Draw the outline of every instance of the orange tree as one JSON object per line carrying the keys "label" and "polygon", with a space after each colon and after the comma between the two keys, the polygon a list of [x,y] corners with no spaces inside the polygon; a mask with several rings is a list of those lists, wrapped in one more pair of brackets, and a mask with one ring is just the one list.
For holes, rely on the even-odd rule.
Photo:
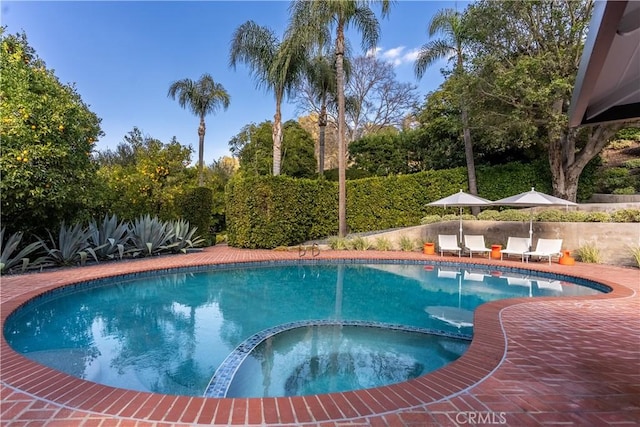
{"label": "orange tree", "polygon": [[91,153],[94,143],[101,134],[100,120],[84,103],[73,86],[62,84],[29,45],[25,34],[5,35],[4,29],[0,29],[1,72],[0,101],[0,137],[2,141],[0,155],[0,172],[1,216],[2,224],[12,232],[20,230],[41,234],[44,228],[56,229],[62,220],[69,222],[85,218],[90,214],[93,201],[92,196],[96,178],[96,170],[91,157]]}

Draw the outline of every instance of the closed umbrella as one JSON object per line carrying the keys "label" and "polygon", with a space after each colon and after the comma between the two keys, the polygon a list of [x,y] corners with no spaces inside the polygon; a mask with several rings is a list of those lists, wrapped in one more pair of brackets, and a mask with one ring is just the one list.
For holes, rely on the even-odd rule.
{"label": "closed umbrella", "polygon": [[[512,196],[498,200],[492,203],[496,206],[535,207],[546,206],[550,207],[555,206],[577,206],[576,203],[540,192],[536,191],[534,187],[532,187],[531,191],[525,192]],[[533,217],[533,210],[530,213],[530,227],[529,229],[530,245],[533,245],[533,231],[532,227]]]}
{"label": "closed umbrella", "polygon": [[460,224],[459,226],[460,242],[462,242],[463,229],[462,222],[462,207],[479,207],[491,205],[491,201],[478,196],[466,193],[461,189],[459,192],[444,198],[443,198],[427,204],[431,206],[441,206],[445,208],[450,207],[460,207]]}

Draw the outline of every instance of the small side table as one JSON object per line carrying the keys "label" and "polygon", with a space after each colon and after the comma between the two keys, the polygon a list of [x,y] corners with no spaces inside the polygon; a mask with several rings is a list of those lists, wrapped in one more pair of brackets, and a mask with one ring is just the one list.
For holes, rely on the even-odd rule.
{"label": "small side table", "polygon": [[501,253],[502,245],[491,245],[491,258],[494,259],[500,259],[501,257]]}

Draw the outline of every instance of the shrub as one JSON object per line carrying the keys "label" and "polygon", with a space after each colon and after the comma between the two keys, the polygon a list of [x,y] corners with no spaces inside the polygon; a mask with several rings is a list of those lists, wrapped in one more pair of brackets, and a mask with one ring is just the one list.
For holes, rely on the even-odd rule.
{"label": "shrub", "polygon": [[500,216],[500,212],[496,210],[488,209],[489,210],[484,210],[480,212],[478,216],[478,220],[482,220],[493,221],[499,220]]}
{"label": "shrub", "polygon": [[630,195],[635,194],[635,187],[631,186],[621,188],[617,188],[613,190],[612,194],[621,195]]}
{"label": "shrub", "polygon": [[328,240],[329,247],[334,250],[346,250],[347,248],[347,240],[344,238],[336,236],[331,236]]}
{"label": "shrub", "polygon": [[182,208],[181,215],[186,221],[197,229],[204,244],[209,245],[215,243],[215,236],[210,232],[213,206],[213,192],[210,188],[204,187],[197,187],[187,192],[181,203]]}
{"label": "shrub", "polygon": [[447,214],[442,216],[442,220],[443,222],[450,221],[459,221],[459,217],[455,214]]}
{"label": "shrub", "polygon": [[601,263],[601,256],[599,250],[596,245],[590,243],[582,246],[575,252],[579,261],[586,263]]}
{"label": "shrub", "polygon": [[585,218],[584,217],[584,222],[610,222],[611,220],[611,216],[609,213],[605,212],[587,212]]}
{"label": "shrub", "polygon": [[525,222],[531,220],[531,215],[529,212],[525,212],[521,210],[511,209],[506,209],[508,210],[501,211],[499,217],[498,215],[498,220],[503,221],[516,221]]}
{"label": "shrub", "polygon": [[632,159],[628,160],[623,163],[623,167],[630,169],[640,168],[640,158],[638,159]]}
{"label": "shrub", "polygon": [[367,250],[369,249],[371,245],[368,240],[363,237],[359,236],[357,236],[350,239],[349,239],[347,243],[349,248],[355,250]]}
{"label": "shrub", "polygon": [[[474,221],[479,219],[475,216],[471,214],[463,214],[462,216],[462,220],[467,221]],[[458,216],[457,218],[459,221],[460,217],[460,216]]]}
{"label": "shrub", "polygon": [[407,236],[401,236],[398,242],[401,251],[412,251],[416,249],[415,241]]}
{"label": "shrub", "polygon": [[548,222],[560,222],[564,221],[565,212],[557,209],[549,209],[540,212],[534,215],[537,221]]}
{"label": "shrub", "polygon": [[375,249],[381,251],[388,251],[392,250],[393,247],[391,242],[388,238],[384,237],[379,237],[375,239],[374,246]]}
{"label": "shrub", "polygon": [[624,209],[615,211],[611,215],[611,222],[640,222],[640,209]]}
{"label": "shrub", "polygon": [[617,189],[620,189],[629,187],[633,187],[636,178],[630,174],[628,169],[619,167],[615,167],[604,170],[600,175],[597,184],[598,191],[602,193],[611,193]]}
{"label": "shrub", "polygon": [[41,242],[30,243],[14,254],[20,246],[21,241],[23,236],[21,232],[14,233],[9,236],[5,242],[5,234],[6,230],[4,226],[0,231],[0,274],[9,272],[19,266],[19,271],[24,272],[27,268],[36,267],[42,264],[45,258],[39,257],[32,261],[30,257],[38,251],[42,247]]}
{"label": "shrub", "polygon": [[439,215],[428,215],[424,217],[423,217],[420,222],[423,225],[430,224],[440,222],[442,221],[442,217]]}

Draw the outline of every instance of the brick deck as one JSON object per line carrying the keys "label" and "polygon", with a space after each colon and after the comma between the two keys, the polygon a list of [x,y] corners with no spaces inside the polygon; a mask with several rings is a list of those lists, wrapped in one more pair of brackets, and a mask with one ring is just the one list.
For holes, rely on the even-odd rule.
{"label": "brick deck", "polygon": [[[324,427],[335,426],[435,426],[493,424],[525,426],[546,424],[588,426],[640,424],[640,273],[638,269],[578,263],[574,266],[540,263],[523,264],[517,261],[490,261],[473,257],[473,263],[515,266],[594,279],[611,287],[613,292],[599,296],[502,300],[485,304],[476,310],[473,342],[463,357],[439,370],[411,381],[380,388],[324,395],[284,398],[223,399],[171,396],[117,389],[81,380],[32,362],[11,350],[3,336],[0,345],[0,372],[1,420],[3,426],[114,426],[263,425]],[[298,259],[298,252],[241,250],[218,246],[193,254],[112,263],[33,274],[2,277],[0,295],[2,323],[16,307],[45,290],[72,283],[118,274],[164,268],[247,261]],[[400,252],[346,252],[322,251],[319,258],[363,258],[426,259],[423,254]],[[468,258],[434,258],[468,263]]]}

